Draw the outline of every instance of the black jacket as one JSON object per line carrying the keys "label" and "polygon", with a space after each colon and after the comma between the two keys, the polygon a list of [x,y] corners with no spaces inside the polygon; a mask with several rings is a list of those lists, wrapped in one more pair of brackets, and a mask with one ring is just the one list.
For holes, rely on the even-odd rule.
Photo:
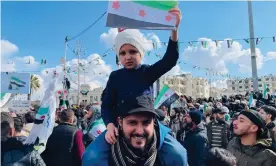
{"label": "black jacket", "polygon": [[192,131],[193,130],[186,132],[186,135],[184,140],[184,144],[183,144],[187,151],[188,158],[188,162],[189,166],[204,166],[204,158],[207,152],[208,148],[208,142],[207,133],[206,129],[202,123],[200,123],[196,129]]}
{"label": "black jacket", "polygon": [[107,125],[110,123],[116,123],[118,115],[118,111],[121,108],[118,108],[118,104],[124,102],[124,100],[132,96],[148,95],[149,94],[153,96],[153,83],[164,74],[170,70],[176,65],[179,55],[178,43],[170,40],[165,54],[161,60],[152,65],[142,65],[136,69],[127,69],[123,68],[116,71],[111,72],[110,76],[105,89],[102,94],[102,106],[101,104],[102,115],[105,125]]}
{"label": "black jacket", "polygon": [[64,123],[61,123],[53,129],[53,131],[48,140],[47,143],[45,151],[42,153],[42,157],[45,162],[47,166],[59,166],[64,165],[69,166],[73,166],[75,165],[72,152],[74,140],[75,133],[78,131],[78,128],[72,125]]}
{"label": "black jacket", "polygon": [[276,144],[274,136],[274,132],[273,129],[275,126],[274,122],[272,122],[266,125],[266,127],[267,127],[269,131],[270,137],[272,140],[272,149],[275,153],[276,151]]}
{"label": "black jacket", "polygon": [[15,138],[9,138],[5,140],[3,140],[1,142],[1,165],[4,166],[15,166],[13,165],[19,166],[23,166],[27,165],[34,166],[45,166],[45,164],[41,157],[37,152],[33,150],[33,147],[25,146],[24,147],[23,143]]}

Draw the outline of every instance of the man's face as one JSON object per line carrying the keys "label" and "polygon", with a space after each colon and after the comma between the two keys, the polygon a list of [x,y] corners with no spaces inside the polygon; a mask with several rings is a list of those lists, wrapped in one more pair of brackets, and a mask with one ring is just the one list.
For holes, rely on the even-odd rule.
{"label": "man's face", "polygon": [[269,120],[271,120],[271,114],[268,114],[262,109],[261,108],[259,112],[263,118],[266,122]]}
{"label": "man's face", "polygon": [[163,110],[164,114],[167,116],[167,109],[164,105],[163,107],[162,105],[161,110]]}
{"label": "man's face", "polygon": [[92,110],[89,110],[85,116],[87,117],[85,118],[89,118],[88,119],[92,117],[93,113]]}
{"label": "man's face", "polygon": [[141,55],[138,50],[139,49],[137,49],[133,46],[129,44],[126,44],[122,46],[119,52],[119,59],[122,65],[127,69],[133,69],[137,67],[141,62]]}
{"label": "man's face", "polygon": [[129,144],[134,148],[138,150],[144,150],[144,149],[148,143],[152,140],[154,132],[154,120],[152,115],[146,114],[133,114],[135,115],[130,115],[124,118],[119,120],[119,124],[122,129],[124,136],[128,144]]}
{"label": "man's face", "polygon": [[256,132],[257,132],[258,128],[257,126],[250,121],[247,117],[243,115],[239,115],[237,119],[233,121],[233,125],[234,133],[239,136],[241,136]]}
{"label": "man's face", "polygon": [[192,122],[192,120],[189,114],[186,114],[184,118],[184,122],[188,124],[191,124]]}
{"label": "man's face", "polygon": [[227,113],[217,113],[217,114],[216,118],[220,120],[225,120],[225,114]]}
{"label": "man's face", "polygon": [[171,113],[171,117],[174,117],[175,115],[176,114],[174,109],[172,109],[170,115]]}

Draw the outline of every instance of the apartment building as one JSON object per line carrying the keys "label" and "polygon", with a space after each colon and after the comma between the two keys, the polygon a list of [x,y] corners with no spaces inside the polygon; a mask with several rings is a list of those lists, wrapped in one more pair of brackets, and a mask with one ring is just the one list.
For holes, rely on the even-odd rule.
{"label": "apartment building", "polygon": [[207,79],[198,77],[193,77],[192,74],[188,73],[189,74],[184,74],[173,76],[164,76],[160,78],[160,87],[161,89],[163,85],[166,84],[175,91],[178,95],[182,95],[191,96],[196,98],[200,98],[204,97],[208,98],[209,96],[210,85],[209,84]]}
{"label": "apartment building", "polygon": [[[228,90],[232,92],[234,94],[242,94],[252,90],[253,88],[253,82],[251,78],[247,78],[243,79],[236,79],[228,80],[227,83]],[[263,87],[265,83],[268,89],[269,88],[271,94],[275,89],[276,91],[276,76],[272,75],[266,75],[268,76],[263,76],[258,79],[258,87],[260,91],[263,91],[264,87]]]}

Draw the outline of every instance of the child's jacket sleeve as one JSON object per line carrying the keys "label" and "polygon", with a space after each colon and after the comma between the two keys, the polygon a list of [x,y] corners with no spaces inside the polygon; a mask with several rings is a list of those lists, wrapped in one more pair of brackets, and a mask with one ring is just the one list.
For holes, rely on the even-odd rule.
{"label": "child's jacket sleeve", "polygon": [[115,96],[116,98],[116,93],[117,93],[115,88],[114,87],[116,77],[115,76],[115,71],[111,72],[111,73],[107,82],[106,88],[104,90],[102,94],[102,99],[101,97],[102,102],[101,109],[101,115],[106,126],[110,123],[115,123],[116,119],[116,118],[114,115],[114,109],[116,106],[116,101]]}
{"label": "child's jacket sleeve", "polygon": [[158,61],[154,64],[145,69],[146,70],[145,72],[147,79],[148,80],[150,84],[155,82],[158,79],[164,74],[172,69],[176,64],[179,57],[179,53],[178,42],[175,42],[170,39],[169,40],[169,41],[167,49],[165,54],[162,59]]}

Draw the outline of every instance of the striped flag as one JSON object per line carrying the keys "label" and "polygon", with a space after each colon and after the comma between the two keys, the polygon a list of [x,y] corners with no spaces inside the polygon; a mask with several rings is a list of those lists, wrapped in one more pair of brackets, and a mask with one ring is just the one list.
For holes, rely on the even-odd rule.
{"label": "striped flag", "polygon": [[167,107],[176,101],[179,97],[172,89],[167,86],[169,85],[164,85],[156,99],[154,103],[155,110],[156,109],[157,109],[161,106],[165,106]]}
{"label": "striped flag", "polygon": [[36,114],[34,124],[31,131],[24,144],[29,145],[33,145],[35,150],[37,150],[40,155],[46,148],[47,141],[53,130],[55,122],[56,106],[57,106],[55,90],[57,81],[56,77],[55,79],[51,79],[51,81],[48,87],[45,91],[44,97],[41,101],[41,105],[37,113]]}
{"label": "striped flag", "polygon": [[263,97],[264,99],[268,99],[268,89],[266,84],[264,82],[263,85]]}
{"label": "striped flag", "polygon": [[251,93],[250,93],[248,105],[250,107],[248,108],[255,107],[255,103],[253,98],[253,94]]}
{"label": "striped flag", "polygon": [[131,0],[133,1],[109,1],[108,6],[108,12],[106,26],[109,27],[121,28],[148,29],[174,29],[176,22],[176,17],[168,13],[169,10],[175,7],[178,3],[176,0],[166,1],[150,0],[152,1]]}
{"label": "striped flag", "polygon": [[25,87],[26,83],[26,82],[23,81],[16,77],[11,77],[10,82],[9,88],[10,90],[15,89],[13,88],[14,86],[16,90],[17,89],[19,89],[21,87]]}

